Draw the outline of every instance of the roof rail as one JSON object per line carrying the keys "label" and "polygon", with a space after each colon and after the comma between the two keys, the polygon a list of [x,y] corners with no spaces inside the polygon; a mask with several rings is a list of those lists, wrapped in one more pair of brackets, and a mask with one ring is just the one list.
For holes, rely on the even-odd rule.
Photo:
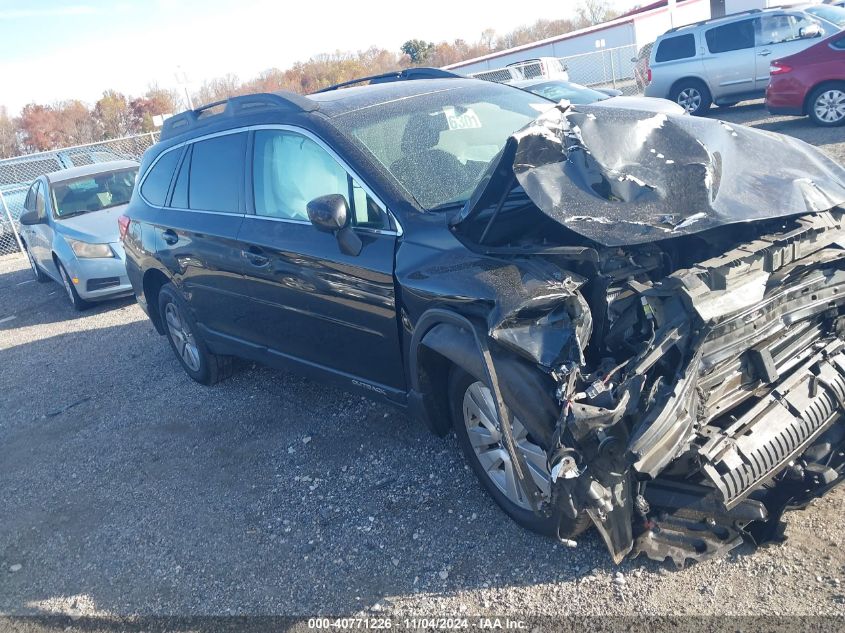
{"label": "roof rail", "polygon": [[739,16],[752,14],[761,13],[763,9],[756,8],[711,18],[697,22],[679,26],[667,30],[664,34],[672,33],[682,29],[704,25],[709,23]]}
{"label": "roof rail", "polygon": [[233,117],[260,109],[276,109],[289,112],[310,112],[319,108],[318,104],[304,96],[295,93],[284,91],[269,93],[258,93],[232,97],[228,99],[206,104],[193,110],[188,110],[169,118],[163,122],[160,139],[164,140],[174,137],[194,128],[200,127],[219,121],[221,117]]}
{"label": "roof rail", "polygon": [[449,71],[438,68],[430,67],[413,67],[398,71],[394,71],[371,76],[358,78],[326,87],[316,91],[312,94],[327,92],[354,85],[361,83],[368,82],[372,84],[383,83],[388,83],[396,81],[407,80],[439,78],[465,78],[465,76]]}

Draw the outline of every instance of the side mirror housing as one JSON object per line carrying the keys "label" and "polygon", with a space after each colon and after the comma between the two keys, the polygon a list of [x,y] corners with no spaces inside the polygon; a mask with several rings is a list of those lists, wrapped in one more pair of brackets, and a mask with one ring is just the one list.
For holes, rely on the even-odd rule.
{"label": "side mirror housing", "polygon": [[310,221],[319,231],[334,233],[346,227],[349,222],[349,207],[346,198],[338,193],[316,197],[307,204],[306,209]]}
{"label": "side mirror housing", "polygon": [[33,225],[40,224],[41,220],[38,215],[37,211],[31,210],[33,211],[27,211],[21,214],[19,218],[19,223],[22,225]]}
{"label": "side mirror housing", "polygon": [[339,194],[329,194],[312,199],[306,206],[309,219],[316,229],[322,232],[334,234],[342,253],[352,256],[357,256],[361,251],[363,244],[361,240],[350,226],[350,211],[346,198]]}
{"label": "side mirror housing", "polygon": [[806,26],[799,29],[799,37],[802,39],[809,39],[819,37],[823,34],[820,25],[816,24],[810,24]]}

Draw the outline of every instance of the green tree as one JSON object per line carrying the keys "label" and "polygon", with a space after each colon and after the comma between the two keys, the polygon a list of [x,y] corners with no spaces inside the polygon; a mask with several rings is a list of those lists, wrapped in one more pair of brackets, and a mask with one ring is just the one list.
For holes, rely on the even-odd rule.
{"label": "green tree", "polygon": [[434,51],[435,47],[434,43],[418,39],[413,39],[405,42],[399,49],[410,58],[412,64],[420,64],[425,63]]}

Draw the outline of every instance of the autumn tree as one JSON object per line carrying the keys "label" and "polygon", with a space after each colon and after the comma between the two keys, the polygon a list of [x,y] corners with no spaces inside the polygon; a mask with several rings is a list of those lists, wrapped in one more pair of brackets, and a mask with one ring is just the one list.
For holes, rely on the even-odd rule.
{"label": "autumn tree", "polygon": [[4,106],[0,106],[0,159],[15,156],[18,152],[18,129],[14,120],[8,116],[8,112]]}
{"label": "autumn tree", "polygon": [[123,137],[135,131],[136,123],[133,112],[126,96],[113,90],[107,90],[94,106],[94,116],[102,128],[104,138],[109,139]]}
{"label": "autumn tree", "polygon": [[181,100],[177,92],[160,88],[153,84],[143,96],[131,99],[129,105],[135,126],[139,132],[149,132],[155,130],[155,126],[153,122],[153,116],[170,115],[182,110]]}
{"label": "autumn tree", "polygon": [[73,100],[54,104],[52,107],[55,113],[55,132],[53,136],[55,147],[62,147],[90,143],[100,140],[101,134],[99,125],[86,105],[78,100]]}
{"label": "autumn tree", "polygon": [[248,91],[237,75],[230,73],[224,76],[205,81],[193,98],[195,106],[199,106],[227,99],[229,97],[247,93]]}
{"label": "autumn tree", "polygon": [[19,121],[19,127],[21,131],[23,149],[27,152],[33,152],[44,151],[56,147],[57,137],[57,117],[54,109],[45,105],[30,103],[23,107]]}
{"label": "autumn tree", "polygon": [[606,21],[615,17],[616,13],[611,10],[608,0],[580,0],[579,4],[576,9],[576,13],[578,17],[579,27],[595,25]]}

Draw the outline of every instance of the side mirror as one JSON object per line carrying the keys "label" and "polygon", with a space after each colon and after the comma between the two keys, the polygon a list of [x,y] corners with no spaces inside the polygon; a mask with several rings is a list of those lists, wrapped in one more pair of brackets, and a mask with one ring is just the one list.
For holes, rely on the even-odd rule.
{"label": "side mirror", "polygon": [[802,39],[809,39],[818,37],[822,35],[822,30],[820,25],[813,23],[799,29],[799,37]]}
{"label": "side mirror", "polygon": [[32,211],[27,211],[21,214],[19,218],[19,223],[22,225],[34,225],[42,223],[37,211],[31,210]]}
{"label": "side mirror", "polygon": [[330,194],[315,198],[306,205],[306,209],[309,219],[316,229],[322,232],[333,233],[337,239],[341,252],[351,256],[356,256],[361,252],[363,245],[362,241],[350,226],[350,211],[346,198],[339,194]]}

